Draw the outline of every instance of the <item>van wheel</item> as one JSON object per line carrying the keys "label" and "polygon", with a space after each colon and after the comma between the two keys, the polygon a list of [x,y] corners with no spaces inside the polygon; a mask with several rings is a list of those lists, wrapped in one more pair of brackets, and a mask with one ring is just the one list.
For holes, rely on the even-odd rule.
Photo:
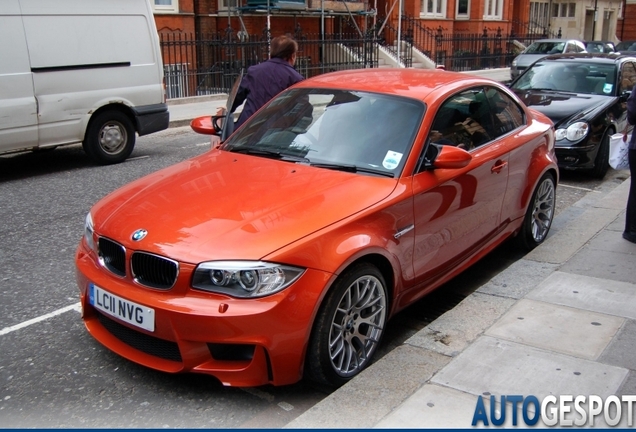
{"label": "van wheel", "polygon": [[84,150],[96,163],[104,165],[118,163],[123,161],[132,153],[135,143],[136,136],[134,127],[130,119],[124,114],[118,111],[107,111],[99,114],[91,120],[83,145]]}
{"label": "van wheel", "polygon": [[383,276],[375,266],[367,263],[362,263],[354,266],[340,276],[322,304],[313,328],[307,353],[307,378],[316,384],[332,388],[342,385],[363,370],[371,361],[382,336],[388,316],[388,301],[386,285]]}

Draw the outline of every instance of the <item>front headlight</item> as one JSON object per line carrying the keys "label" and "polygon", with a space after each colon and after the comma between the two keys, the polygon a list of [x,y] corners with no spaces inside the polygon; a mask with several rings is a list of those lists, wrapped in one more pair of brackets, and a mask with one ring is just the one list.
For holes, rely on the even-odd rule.
{"label": "front headlight", "polygon": [[91,214],[89,212],[85,219],[84,238],[88,246],[91,251],[97,252],[96,241],[94,230],[94,227]]}
{"label": "front headlight", "polygon": [[556,130],[555,137],[557,141],[561,140],[566,139],[570,141],[578,141],[585,137],[589,130],[589,126],[587,122],[576,122],[566,128],[561,128]]}
{"label": "front headlight", "polygon": [[252,298],[266,296],[280,291],[292,284],[306,269],[258,261],[213,261],[199,264],[195,271],[193,279],[193,288],[213,292],[221,293],[240,298]]}
{"label": "front headlight", "polygon": [[515,67],[517,66],[517,59],[514,59],[511,64],[514,68]]}

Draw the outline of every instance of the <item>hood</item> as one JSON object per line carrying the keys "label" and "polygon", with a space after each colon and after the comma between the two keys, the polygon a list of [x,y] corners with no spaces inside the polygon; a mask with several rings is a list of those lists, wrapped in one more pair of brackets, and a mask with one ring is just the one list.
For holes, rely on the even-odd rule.
{"label": "hood", "polygon": [[557,126],[564,122],[574,118],[580,118],[589,117],[591,113],[603,109],[614,102],[615,98],[610,96],[581,94],[543,90],[524,90],[512,89],[527,106],[536,110],[547,116]]}
{"label": "hood", "polygon": [[[154,173],[119,189],[98,202],[91,211],[96,233],[112,239],[131,249],[152,252],[184,262],[197,263],[208,260],[231,259],[258,259],[292,242],[375,204],[388,196],[395,189],[397,179],[354,174],[218,150],[214,150],[206,154]],[[133,242],[131,236],[137,229],[144,229],[149,233],[141,241]]]}

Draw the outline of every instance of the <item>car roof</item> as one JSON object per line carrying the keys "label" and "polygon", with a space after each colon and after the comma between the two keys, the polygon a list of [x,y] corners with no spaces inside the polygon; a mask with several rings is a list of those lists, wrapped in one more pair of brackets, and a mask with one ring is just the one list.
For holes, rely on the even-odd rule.
{"label": "car roof", "polygon": [[532,43],[539,42],[566,42],[573,39],[558,39],[554,38],[552,39],[538,39],[534,41],[532,41]]}
{"label": "car roof", "polygon": [[473,85],[491,85],[500,86],[498,82],[488,79],[456,72],[434,69],[425,70],[421,69],[389,68],[371,68],[340,71],[319,75],[300,82],[293,87],[340,89],[397,95],[417,99],[424,101],[429,94],[435,90],[442,87],[459,85],[468,80]]}
{"label": "car roof", "polygon": [[583,43],[587,48],[587,45],[592,44],[598,44],[609,45],[614,48],[615,48],[615,43],[611,41],[601,40],[593,40],[591,41],[583,41]]}
{"label": "car roof", "polygon": [[559,60],[566,61],[571,60],[575,61],[580,60],[586,60],[593,63],[615,63],[620,61],[623,59],[627,59],[636,60],[636,56],[632,54],[626,54],[618,52],[614,52],[612,53],[571,53],[550,55],[543,58],[540,61],[550,60],[549,61]]}

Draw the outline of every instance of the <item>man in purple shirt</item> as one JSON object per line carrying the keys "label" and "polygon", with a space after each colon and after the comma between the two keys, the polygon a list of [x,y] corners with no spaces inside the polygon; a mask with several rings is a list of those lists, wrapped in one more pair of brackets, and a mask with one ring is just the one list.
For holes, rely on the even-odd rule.
{"label": "man in purple shirt", "polygon": [[[631,140],[629,144],[628,157],[630,172],[630,188],[626,211],[626,219],[625,230],[622,237],[633,243],[636,243],[636,131],[632,130]],[[629,125],[636,125],[636,86],[635,84],[627,101],[627,117]]]}
{"label": "man in purple shirt", "polygon": [[288,36],[279,36],[271,40],[270,51],[270,59],[249,68],[247,74],[242,80],[232,107],[231,113],[245,101],[245,105],[233,129],[237,128],[266,103],[279,93],[294,84],[304,79],[294,68],[298,46],[297,42]]}

